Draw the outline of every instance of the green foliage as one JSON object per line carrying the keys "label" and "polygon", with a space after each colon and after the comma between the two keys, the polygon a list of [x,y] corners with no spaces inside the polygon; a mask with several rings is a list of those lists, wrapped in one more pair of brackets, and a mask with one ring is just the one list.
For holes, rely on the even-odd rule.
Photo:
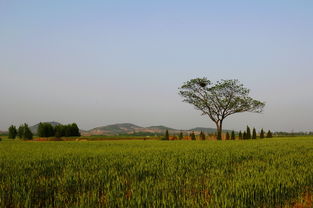
{"label": "green foliage", "polygon": [[20,139],[28,140],[32,140],[33,136],[33,135],[28,126],[29,125],[25,123],[25,124],[19,126],[17,133]]}
{"label": "green foliage", "polygon": [[265,134],[263,129],[261,129],[260,136],[261,139],[265,138]]}
{"label": "green foliage", "polygon": [[247,140],[248,136],[247,138],[247,133],[245,131],[243,134],[243,140]]}
{"label": "green foliage", "polygon": [[73,124],[63,125],[59,125],[55,126],[54,131],[54,136],[58,138],[65,137],[77,137],[81,136],[79,130],[79,129],[76,123],[71,123]]}
{"label": "green foliage", "polygon": [[239,140],[243,140],[243,136],[241,131],[239,131],[239,136],[238,134]]}
{"label": "green foliage", "polygon": [[268,138],[272,138],[273,136],[271,131],[269,130],[266,137]]}
{"label": "green foliage", "polygon": [[182,140],[183,138],[183,132],[181,131],[179,135],[179,140]]}
{"label": "green foliage", "polygon": [[231,140],[235,140],[235,132],[233,130],[231,133]]}
{"label": "green foliage", "polygon": [[72,123],[69,128],[71,129],[71,136],[80,136],[79,128],[78,127],[76,123]]}
{"label": "green foliage", "polygon": [[251,131],[249,126],[247,126],[246,133],[246,139],[251,139]]}
{"label": "green foliage", "polygon": [[39,123],[38,130],[37,128],[37,133],[39,137],[50,137],[55,136],[55,130],[53,126],[49,123]]}
{"label": "green foliage", "polygon": [[253,128],[252,139],[257,139],[257,135],[256,130],[257,129]]}
{"label": "green foliage", "polygon": [[17,132],[17,136],[21,139],[23,138],[24,132],[24,125],[20,125]]}
{"label": "green foliage", "polygon": [[273,208],[278,207],[293,207],[293,203],[299,199],[302,194],[313,189],[313,137],[306,138],[290,138],[227,142],[211,142],[179,141],[171,142],[149,141],[123,141],[87,142],[2,142],[0,146],[0,207],[238,207],[242,208],[263,207]]}
{"label": "green foliage", "polygon": [[57,125],[57,127],[56,125],[54,129],[55,131],[55,137],[60,138],[65,136],[65,126],[63,125]]}
{"label": "green foliage", "polygon": [[15,139],[17,135],[17,130],[15,126],[11,125],[8,130],[8,138],[11,139]]}
{"label": "green foliage", "polygon": [[24,124],[24,132],[23,139],[28,140],[32,140],[33,138],[33,134],[29,128],[27,124]]}
{"label": "green foliage", "polygon": [[230,135],[228,131],[226,134],[226,140],[230,140]]}
{"label": "green foliage", "polygon": [[190,136],[191,138],[191,140],[196,140],[196,137],[194,132],[191,132]]}
{"label": "green foliage", "polygon": [[200,135],[200,140],[206,140],[206,138],[205,134],[201,131],[199,137]]}
{"label": "green foliage", "polygon": [[[221,140],[222,132],[222,124],[224,119],[229,116],[236,113],[245,112],[254,112],[258,113],[262,111],[265,105],[265,103],[252,99],[249,95],[250,90],[246,88],[237,80],[223,80],[219,81],[214,84],[209,80],[205,77],[203,78],[198,78],[192,79],[184,83],[180,88],[179,94],[184,98],[183,101],[193,105],[196,109],[201,111],[203,116],[204,115],[208,116],[211,120],[215,122],[218,131],[217,138],[219,140]],[[249,138],[251,138],[251,133]]]}
{"label": "green foliage", "polygon": [[164,140],[169,140],[169,131],[167,130],[165,131],[165,135],[163,139]]}

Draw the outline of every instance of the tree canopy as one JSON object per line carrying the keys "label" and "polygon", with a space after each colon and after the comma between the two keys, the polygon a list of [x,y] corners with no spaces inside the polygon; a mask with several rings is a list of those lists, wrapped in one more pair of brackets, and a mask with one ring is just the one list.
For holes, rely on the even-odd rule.
{"label": "tree canopy", "polygon": [[17,134],[18,132],[18,136],[22,139],[27,140],[32,140],[33,138],[33,134],[26,123],[23,125],[19,126],[18,130]]}
{"label": "tree canopy", "polygon": [[13,139],[15,139],[17,135],[18,132],[17,131],[16,127],[12,125],[11,125],[8,130],[8,138]]}
{"label": "tree canopy", "polygon": [[184,98],[183,101],[192,104],[196,109],[201,111],[203,115],[207,115],[216,124],[218,133],[218,139],[221,139],[222,127],[223,120],[227,117],[231,115],[236,113],[247,112],[261,113],[266,103],[254,99],[249,96],[250,90],[244,87],[239,81],[235,79],[229,80],[223,80],[213,83],[205,77],[203,78],[198,78],[192,79],[184,83],[179,89],[179,94]]}

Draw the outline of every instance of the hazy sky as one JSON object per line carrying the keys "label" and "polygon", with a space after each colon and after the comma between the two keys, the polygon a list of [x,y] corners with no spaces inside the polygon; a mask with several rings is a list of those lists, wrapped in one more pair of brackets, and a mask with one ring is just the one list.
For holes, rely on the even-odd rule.
{"label": "hazy sky", "polygon": [[76,122],[82,130],[113,123],[128,122],[144,126],[157,125],[161,124],[175,128],[184,129],[198,126],[214,127],[214,123],[197,111],[189,104],[181,102],[182,98],[178,94],[178,87],[184,82],[192,78],[205,76],[213,81],[237,78],[247,87],[251,89],[251,96],[266,102],[264,114],[243,113],[231,116],[225,121],[224,128],[242,130],[247,124],[260,128],[290,131],[305,130],[313,130],[313,0],[260,0],[256,1],[246,0],[226,0],[204,1],[164,0],[152,1],[92,0],[86,1],[74,0],[32,1],[0,0],[0,129],[5,130],[11,124],[17,125],[26,122],[32,125],[42,121]]}

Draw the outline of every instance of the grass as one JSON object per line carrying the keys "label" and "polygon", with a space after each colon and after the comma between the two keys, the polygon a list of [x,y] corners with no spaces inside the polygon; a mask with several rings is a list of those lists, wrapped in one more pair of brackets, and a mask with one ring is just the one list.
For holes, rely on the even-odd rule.
{"label": "grass", "polygon": [[301,200],[304,194],[311,193],[313,188],[313,137],[281,138],[248,141],[135,141],[35,142],[13,141],[4,139],[0,144],[0,207],[278,207],[291,206]]}

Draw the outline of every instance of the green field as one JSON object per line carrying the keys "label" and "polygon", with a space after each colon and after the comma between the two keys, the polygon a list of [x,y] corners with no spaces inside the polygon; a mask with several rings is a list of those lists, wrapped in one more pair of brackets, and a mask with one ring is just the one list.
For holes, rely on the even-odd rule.
{"label": "green field", "polygon": [[313,188],[313,137],[297,137],[242,141],[113,141],[31,142],[3,140],[0,144],[0,207],[286,207],[293,206],[295,202],[303,201],[303,195],[311,192]]}

